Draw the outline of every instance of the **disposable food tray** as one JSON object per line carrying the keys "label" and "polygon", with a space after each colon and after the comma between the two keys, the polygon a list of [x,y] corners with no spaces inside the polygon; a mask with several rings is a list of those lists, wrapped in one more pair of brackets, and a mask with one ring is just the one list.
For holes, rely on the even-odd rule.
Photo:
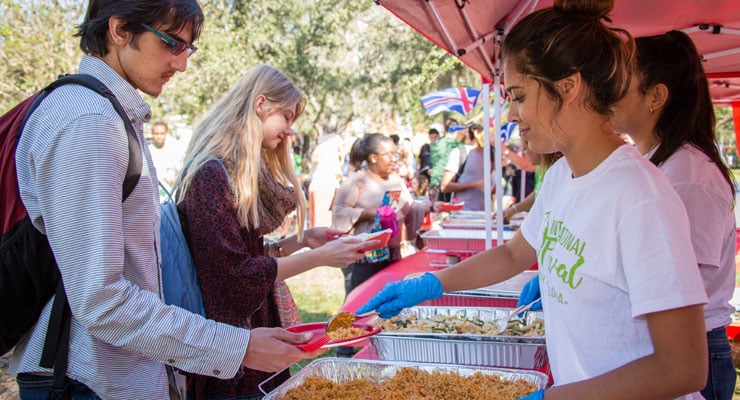
{"label": "disposable food tray", "polygon": [[[486,213],[487,212],[483,211],[461,210],[459,211],[455,211],[450,213],[449,219],[464,219],[485,220],[486,218]],[[496,212],[490,212],[490,218],[495,221],[496,216]]]}
{"label": "disposable food tray", "polygon": [[[479,252],[485,250],[486,233],[485,230],[457,229],[444,229],[428,231],[420,235],[429,249],[438,250]],[[514,232],[510,231],[503,231],[503,237],[504,241],[510,240],[514,236]],[[491,245],[496,246],[498,232],[492,232]]]}
{"label": "disposable food tray", "polygon": [[[515,336],[468,334],[430,333],[411,333],[383,331],[369,339],[380,360],[413,362],[455,364],[470,366],[477,366],[530,369],[540,369],[546,367],[548,360],[544,336]],[[438,314],[459,316],[469,318],[477,317],[485,321],[491,321],[508,314],[511,308],[461,307],[440,307],[418,306],[402,310],[399,317],[406,318],[413,315],[420,319],[425,319]],[[528,324],[543,316],[542,312],[527,311],[523,317]]]}
{"label": "disposable food tray", "polygon": [[442,268],[451,266],[478,253],[477,252],[469,251],[457,251],[427,249],[425,253],[429,266]]}
{"label": "disposable food tray", "polygon": [[[473,220],[449,219],[440,223],[440,224],[443,229],[459,229],[468,230],[470,229],[475,230],[483,230],[486,228],[484,220]],[[496,230],[496,226],[495,222],[491,224],[492,230]],[[508,226],[504,226],[504,230],[509,230]]]}
{"label": "disposable food tray", "polygon": [[345,383],[355,379],[366,379],[374,383],[382,383],[392,378],[402,368],[409,367],[428,372],[438,371],[445,373],[455,372],[463,376],[468,376],[478,372],[490,375],[497,375],[504,379],[515,380],[522,379],[536,384],[539,388],[545,389],[548,383],[548,378],[545,374],[535,371],[522,371],[498,368],[472,367],[444,364],[419,364],[400,362],[326,357],[317,359],[313,361],[268,394],[262,399],[269,400],[278,399],[286,395],[288,391],[301,386],[308,376],[320,376],[331,380],[337,383]]}

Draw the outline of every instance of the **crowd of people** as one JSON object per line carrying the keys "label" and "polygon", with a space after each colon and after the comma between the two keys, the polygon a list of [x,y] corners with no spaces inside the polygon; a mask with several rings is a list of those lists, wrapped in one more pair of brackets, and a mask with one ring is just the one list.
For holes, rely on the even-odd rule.
{"label": "crowd of people", "polygon": [[[428,142],[415,153],[410,141],[391,132],[366,134],[341,147],[329,138],[317,159],[328,164],[313,171],[331,171],[331,178],[312,176],[307,191],[294,163],[292,126],[303,113],[307,98],[289,77],[269,64],[252,67],[199,119],[182,159],[160,168],[154,157],[165,150],[166,124],[152,124],[153,144],[147,148],[144,132],[152,113],[140,92],[156,97],[174,74],[185,72],[206,18],[197,0],[91,0],[77,32],[83,52],[78,71],[95,76],[117,96],[136,131],[144,163],[136,187],[123,202],[121,185],[127,173],[129,147],[124,122],[108,101],[78,86],[56,89],[29,119],[17,149],[18,185],[31,220],[48,237],[61,274],[72,315],[66,393],[71,399],[176,399],[175,368],[188,375],[187,396],[193,399],[260,399],[259,383],[296,362],[322,355],[326,350],[304,352],[294,345],[308,342],[312,336],[283,329],[301,321],[284,279],[321,265],[342,268],[347,292],[400,257],[402,243],[414,241],[424,218],[447,202],[463,201],[467,209],[481,209],[485,197],[507,188],[502,181],[484,185],[483,126],[447,119],[443,128],[429,128]],[[729,399],[735,386],[725,329],[729,319],[735,253],[734,186],[729,170],[716,152],[712,109],[701,62],[691,41],[680,31],[634,41],[628,32],[605,25],[614,0],[556,1],[554,6],[529,14],[511,29],[501,46],[506,87],[511,103],[508,119],[519,126],[524,156],[508,146],[492,161],[537,177],[533,193],[516,196],[506,215],[529,209],[529,214],[512,240],[444,270],[389,284],[357,312],[377,310],[384,318],[448,291],[471,289],[500,282],[539,263],[538,288],[547,326],[547,347],[555,385],[529,395],[525,399]],[[175,187],[178,209],[199,277],[207,318],[163,303],[160,283],[159,179]],[[44,398],[53,391],[50,370],[39,366],[49,321],[50,301],[36,325],[16,346],[10,366],[23,399]],[[387,229],[393,233],[386,247],[377,252],[353,235]],[[292,214],[296,230],[266,240]],[[267,389],[286,381],[288,372],[282,372]],[[627,145],[617,132],[629,134],[637,146]],[[505,146],[495,134],[491,146]]]}

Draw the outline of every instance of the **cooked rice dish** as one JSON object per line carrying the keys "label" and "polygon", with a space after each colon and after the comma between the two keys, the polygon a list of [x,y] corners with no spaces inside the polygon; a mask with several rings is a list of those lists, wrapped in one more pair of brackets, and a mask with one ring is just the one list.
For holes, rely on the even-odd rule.
{"label": "cooked rice dish", "polygon": [[313,400],[350,399],[373,400],[426,400],[449,399],[490,400],[514,400],[527,395],[538,389],[537,384],[523,380],[508,380],[495,375],[490,375],[477,372],[465,378],[456,373],[428,372],[413,368],[407,367],[399,370],[395,376],[387,381],[376,385],[365,379],[358,379],[343,383],[337,383],[320,376],[308,376],[302,385],[288,391],[280,400]]}
{"label": "cooked rice dish", "polygon": [[540,318],[535,319],[532,323],[528,324],[523,320],[515,319],[509,322],[505,328],[500,329],[495,321],[485,321],[475,317],[469,318],[453,315],[438,314],[428,318],[418,319],[415,315],[411,315],[404,319],[397,316],[382,322],[381,327],[383,331],[413,333],[433,333],[466,334],[498,335],[509,336],[545,336],[544,321]]}
{"label": "cooked rice dish", "polygon": [[339,328],[332,331],[329,331],[325,334],[333,340],[347,339],[363,335],[368,332],[360,328],[354,327],[349,327],[347,328]]}

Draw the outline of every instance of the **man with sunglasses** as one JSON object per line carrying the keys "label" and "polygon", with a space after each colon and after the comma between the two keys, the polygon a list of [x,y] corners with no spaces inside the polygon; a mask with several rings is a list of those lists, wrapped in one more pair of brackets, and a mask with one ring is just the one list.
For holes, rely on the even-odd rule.
{"label": "man with sunglasses", "polygon": [[[180,397],[173,388],[172,367],[193,373],[231,379],[243,366],[264,371],[278,371],[301,359],[318,356],[322,351],[304,353],[291,344],[306,342],[309,338],[280,329],[243,329],[209,320],[179,308],[167,306],[161,301],[159,202],[156,173],[143,136],[143,124],[151,118],[150,108],[137,91],[156,97],[175,73],[185,71],[205,19],[197,0],[90,0],[86,15],[77,33],[83,54],[78,72],[91,75],[106,85],[122,105],[137,134],[142,163],[141,177],[124,202],[122,186],[129,162],[129,142],[123,121],[107,99],[79,85],[66,85],[52,92],[31,116],[21,136],[15,156],[21,197],[35,226],[48,237],[63,280],[72,315],[67,374],[67,395],[74,399],[159,399]],[[44,399],[51,389],[51,370],[39,367],[52,302],[48,302],[36,325],[16,346],[10,369],[16,376],[22,399]]]}

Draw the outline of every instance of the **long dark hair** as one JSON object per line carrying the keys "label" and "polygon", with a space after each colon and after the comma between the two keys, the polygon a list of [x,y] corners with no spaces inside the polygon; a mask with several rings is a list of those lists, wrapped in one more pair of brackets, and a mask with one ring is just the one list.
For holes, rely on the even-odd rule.
{"label": "long dark hair", "polygon": [[562,99],[555,86],[555,82],[579,72],[591,91],[587,106],[603,115],[609,115],[611,106],[623,97],[629,88],[630,68],[634,51],[634,42],[627,31],[606,26],[601,19],[606,19],[613,8],[614,0],[556,0],[554,7],[540,10],[528,15],[515,25],[506,37],[502,46],[502,56],[514,62],[517,71],[537,81],[551,99],[556,102],[558,111],[562,105]]}
{"label": "long dark hair", "polygon": [[168,34],[179,31],[183,26],[189,25],[191,39],[194,43],[200,35],[204,21],[202,8],[197,0],[90,0],[84,21],[80,24],[75,35],[80,37],[80,48],[86,54],[98,56],[105,56],[108,51],[107,45],[108,21],[110,17],[119,17],[126,21],[123,29],[132,33],[132,43],[138,34],[146,29],[140,24],[144,23],[153,26],[166,25]]}
{"label": "long dark hair", "polygon": [[654,130],[660,140],[660,145],[650,159],[653,164],[659,165],[669,158],[685,143],[690,143],[704,153],[718,168],[728,183],[734,198],[735,188],[730,169],[723,161],[718,151],[715,130],[715,117],[707,80],[700,57],[693,42],[687,34],[679,31],[672,31],[660,35],[637,38],[637,73],[640,77],[638,89],[643,96],[651,88],[662,82],[668,89],[668,95],[665,105],[661,110]]}

